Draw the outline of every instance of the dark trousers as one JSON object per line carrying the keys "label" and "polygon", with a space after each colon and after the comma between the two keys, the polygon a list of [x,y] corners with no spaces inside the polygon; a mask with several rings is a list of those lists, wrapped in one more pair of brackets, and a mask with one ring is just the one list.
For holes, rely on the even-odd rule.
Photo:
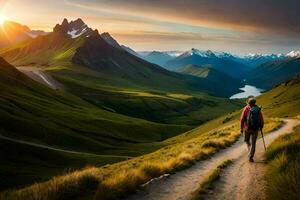
{"label": "dark trousers", "polygon": [[258,134],[258,130],[246,130],[244,134],[244,140],[247,145],[248,149],[248,154],[249,158],[253,158],[254,154],[255,154],[256,142]]}

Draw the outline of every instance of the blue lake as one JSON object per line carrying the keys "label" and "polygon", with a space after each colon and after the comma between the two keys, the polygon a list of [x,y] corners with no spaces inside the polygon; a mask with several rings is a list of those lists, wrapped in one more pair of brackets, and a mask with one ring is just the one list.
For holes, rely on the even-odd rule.
{"label": "blue lake", "polygon": [[230,97],[230,99],[237,99],[246,98],[251,95],[256,96],[254,97],[261,95],[264,90],[256,87],[254,86],[249,85],[245,85],[242,89],[241,87],[240,89],[242,92],[235,94]]}

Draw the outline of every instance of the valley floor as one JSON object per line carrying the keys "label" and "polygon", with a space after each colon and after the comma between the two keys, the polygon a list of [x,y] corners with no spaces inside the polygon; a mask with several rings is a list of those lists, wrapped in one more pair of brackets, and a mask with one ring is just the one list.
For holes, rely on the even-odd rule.
{"label": "valley floor", "polygon": [[[264,194],[263,179],[264,173],[262,173],[263,155],[264,152],[261,138],[257,141],[257,150],[254,163],[248,163],[246,153],[246,148],[241,137],[239,141],[235,143],[232,147],[226,149],[216,154],[210,159],[202,161],[191,167],[175,174],[158,179],[147,184],[137,193],[125,199],[128,200],[150,200],[157,199],[161,200],[174,199],[190,199],[192,194],[208,173],[225,160],[232,159],[233,163],[226,171],[224,180],[220,182],[217,190],[206,196],[207,199],[262,199]],[[285,121],[285,125],[265,136],[266,145],[270,144],[275,138],[283,134],[292,132],[293,128],[299,124],[300,124],[299,120],[287,119]]]}

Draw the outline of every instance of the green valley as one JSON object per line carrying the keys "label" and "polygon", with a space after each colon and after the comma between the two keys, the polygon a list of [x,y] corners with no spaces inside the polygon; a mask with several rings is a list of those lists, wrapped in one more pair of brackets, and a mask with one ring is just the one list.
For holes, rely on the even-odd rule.
{"label": "green valley", "polygon": [[[296,198],[298,190],[297,185],[299,177],[296,173],[299,168],[299,126],[289,135],[298,124],[300,117],[300,52],[287,48],[279,54],[263,53],[291,41],[279,41],[271,48],[272,41],[261,42],[271,30],[280,25],[265,28],[266,22],[262,20],[262,28],[248,19],[249,26],[243,26],[213,12],[217,19],[225,18],[215,25],[205,12],[200,20],[173,17],[169,10],[173,5],[164,6],[161,2],[151,2],[162,6],[156,9],[164,12],[154,16],[151,11],[141,9],[138,13],[131,12],[143,5],[146,1],[132,5],[128,2],[119,8],[116,1],[113,7],[98,6],[99,1],[60,1],[49,2],[50,18],[42,22],[31,23],[29,27],[13,22],[6,22],[0,11],[0,200],[83,200],[88,199],[103,200],[192,199],[201,199],[203,195],[210,195],[214,188],[220,192],[224,189],[237,194],[233,199],[248,200],[248,195],[240,197],[239,180],[245,181],[241,185],[250,193],[259,195],[251,190],[253,177],[275,184],[271,186],[261,182],[255,186],[263,185],[267,199],[283,199],[283,194],[291,199]],[[261,135],[265,134],[266,144],[258,135],[255,157],[246,157],[247,149],[244,128],[252,122],[253,110],[249,95],[255,95],[258,106],[256,110],[257,128],[253,132],[261,130]],[[101,27],[110,33],[91,28],[80,18],[70,21],[66,19],[54,26],[48,25],[62,16],[76,16],[78,11],[93,27],[105,23]],[[15,10],[16,19],[20,11],[30,5],[31,12],[27,11],[23,21],[29,20],[30,16],[46,10],[33,10],[44,3],[37,1],[35,5],[29,3]],[[241,114],[244,110],[246,98],[251,115],[243,116],[247,124],[240,124]],[[255,37],[263,47],[256,53],[241,53],[255,50]],[[208,11],[219,11],[229,9],[223,5],[218,8],[209,6]],[[257,173],[249,179],[248,175],[253,168],[258,168]],[[215,188],[220,181],[229,188]],[[66,10],[59,15],[59,4]],[[266,15],[258,10],[257,19]],[[195,17],[189,9],[185,14]],[[231,17],[233,8],[228,2]],[[207,22],[202,21],[203,16],[208,16]],[[282,34],[281,29],[277,32],[276,38]],[[169,18],[159,19],[165,14]],[[179,47],[172,45],[182,42]],[[148,16],[140,16],[144,11]],[[128,39],[128,44],[120,44]],[[236,170],[232,173],[228,169],[240,169]],[[174,11],[180,15],[179,8]],[[190,3],[196,7],[199,3]],[[201,2],[202,7],[208,3]],[[217,47],[211,44],[218,42]],[[227,24],[220,29],[221,24]]]}
{"label": "green valley", "polygon": [[[69,92],[76,95],[98,107],[111,111],[160,123],[190,125],[194,126],[205,122],[225,112],[233,110],[240,106],[239,102],[231,101],[216,97],[211,95],[227,96],[237,91],[231,87],[220,89],[213,81],[203,78],[193,76],[183,75],[173,72],[168,71],[156,65],[147,62],[121,49],[115,48],[111,46],[102,39],[97,30],[91,32],[89,37],[82,36],[75,38],[71,38],[66,32],[58,31],[60,27],[63,31],[69,24],[66,22],[61,25],[57,25],[54,32],[45,36],[40,36],[36,38],[11,47],[0,50],[0,55],[4,57],[9,62],[17,66],[34,66],[42,68],[43,70],[65,86]],[[82,24],[82,21],[79,19],[74,22]],[[210,112],[213,110],[218,112]]]}

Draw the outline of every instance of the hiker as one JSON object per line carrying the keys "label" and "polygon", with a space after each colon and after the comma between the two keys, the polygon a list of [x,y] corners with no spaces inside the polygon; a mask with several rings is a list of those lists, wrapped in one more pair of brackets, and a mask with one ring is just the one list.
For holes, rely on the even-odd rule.
{"label": "hiker", "polygon": [[255,153],[256,141],[258,135],[258,131],[263,129],[264,123],[263,114],[262,116],[261,108],[256,105],[256,100],[254,96],[249,96],[246,101],[247,105],[244,108],[241,117],[240,121],[241,123],[241,131],[242,135],[244,132],[244,140],[247,145],[248,151],[249,162],[254,162],[253,158]]}

